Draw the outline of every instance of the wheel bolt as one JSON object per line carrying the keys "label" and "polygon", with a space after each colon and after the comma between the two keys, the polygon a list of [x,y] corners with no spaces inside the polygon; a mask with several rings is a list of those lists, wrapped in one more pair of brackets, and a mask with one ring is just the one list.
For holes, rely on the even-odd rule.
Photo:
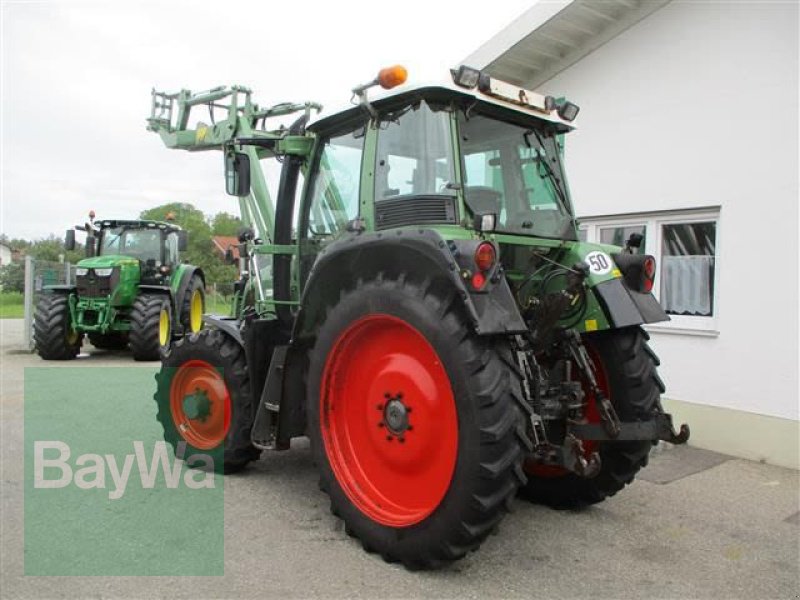
{"label": "wheel bolt", "polygon": [[376,409],[379,410],[383,410],[384,406],[382,404],[378,404],[377,406],[376,404]]}
{"label": "wheel bolt", "polygon": [[393,439],[393,438],[391,435],[387,435],[386,439],[388,440],[386,441],[392,441]]}
{"label": "wheel bolt", "polygon": [[409,424],[407,428],[407,431],[411,431],[413,430],[413,426]]}
{"label": "wheel bolt", "polygon": [[378,422],[378,426],[379,428],[383,428],[384,427],[384,423],[381,421],[382,422]]}
{"label": "wheel bolt", "polygon": [[405,441],[405,439],[403,437],[399,437],[398,439],[400,443],[404,443]]}

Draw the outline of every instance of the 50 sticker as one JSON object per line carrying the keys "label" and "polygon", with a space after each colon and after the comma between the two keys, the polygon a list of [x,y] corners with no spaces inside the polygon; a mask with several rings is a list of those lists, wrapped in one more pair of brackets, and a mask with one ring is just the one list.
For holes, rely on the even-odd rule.
{"label": "50 sticker", "polygon": [[584,260],[589,266],[590,272],[595,275],[604,275],[610,273],[614,266],[612,258],[607,254],[601,251],[593,251],[586,255]]}

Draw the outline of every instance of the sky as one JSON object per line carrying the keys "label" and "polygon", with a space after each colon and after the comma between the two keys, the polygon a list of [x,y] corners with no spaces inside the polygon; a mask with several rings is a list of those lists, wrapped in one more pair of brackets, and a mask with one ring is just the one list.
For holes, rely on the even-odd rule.
{"label": "sky", "polygon": [[236,200],[224,194],[221,152],[191,153],[166,149],[157,135],[144,129],[149,114],[151,88],[169,92],[185,88],[199,91],[223,84],[243,84],[254,90],[254,100],[264,106],[286,101],[318,100],[330,111],[347,106],[352,86],[372,79],[380,67],[400,63],[408,68],[409,82],[436,79],[534,4],[537,0],[503,0],[493,3],[489,12],[485,3],[406,0],[397,4],[343,0],[335,2],[280,2],[136,1],[114,2],[0,0],[2,19],[0,190],[0,232],[14,238],[39,239],[85,221],[89,209],[106,218],[136,218],[142,210],[169,202],[188,202],[209,214],[239,211]]}

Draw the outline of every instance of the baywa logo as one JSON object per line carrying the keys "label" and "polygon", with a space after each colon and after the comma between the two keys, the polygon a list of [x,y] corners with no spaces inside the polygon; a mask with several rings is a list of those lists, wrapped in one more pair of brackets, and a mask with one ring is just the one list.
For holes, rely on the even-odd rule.
{"label": "baywa logo", "polygon": [[177,489],[181,484],[189,489],[215,488],[214,458],[207,454],[193,454],[185,458],[186,442],[180,442],[176,450],[176,455],[171,464],[167,444],[163,441],[155,442],[149,460],[142,441],[133,441],[133,452],[122,457],[121,463],[113,453],[103,455],[90,453],[78,455],[72,460],[72,452],[68,444],[62,441],[34,441],[34,489],[58,489],[73,485],[81,490],[107,489],[109,500],[118,500],[124,496],[133,473],[137,472],[142,489],[152,489],[156,487],[160,471],[168,489]]}

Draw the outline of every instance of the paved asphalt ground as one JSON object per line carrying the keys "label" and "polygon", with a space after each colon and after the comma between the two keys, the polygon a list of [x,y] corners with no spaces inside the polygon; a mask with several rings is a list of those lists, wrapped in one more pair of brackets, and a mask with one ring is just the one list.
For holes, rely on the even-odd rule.
{"label": "paved asphalt ground", "polygon": [[[329,513],[327,499],[319,490],[307,443],[301,442],[288,453],[267,455],[243,475],[228,477],[225,482],[225,575],[217,577],[29,577],[23,576],[23,367],[43,364],[38,357],[21,352],[21,320],[0,320],[0,384],[2,451],[2,534],[0,596],[10,598],[168,597],[173,598],[246,597],[273,598],[352,597],[549,598],[800,598],[800,518],[798,514],[798,472],[686,448],[660,450],[633,486],[601,505],[579,512],[559,512],[517,500],[514,510],[478,552],[439,572],[413,573],[368,554],[344,533],[342,524]],[[88,347],[87,355],[71,365],[134,366],[128,355],[110,355]]]}

